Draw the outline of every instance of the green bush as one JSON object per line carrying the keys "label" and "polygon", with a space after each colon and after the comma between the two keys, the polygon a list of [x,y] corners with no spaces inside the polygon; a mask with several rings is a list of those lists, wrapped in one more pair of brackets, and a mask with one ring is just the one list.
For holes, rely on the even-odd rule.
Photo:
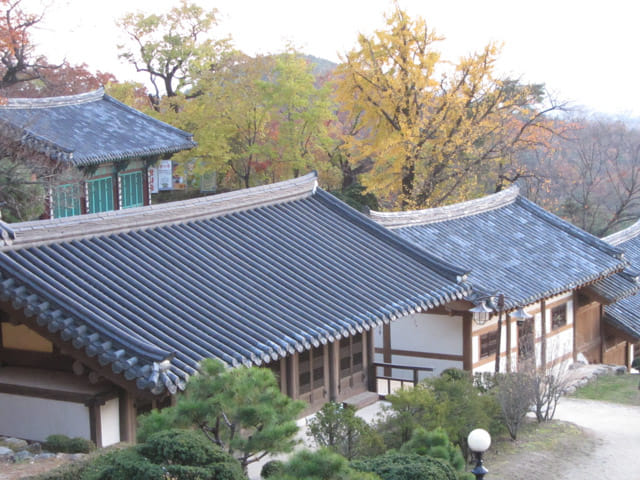
{"label": "green bush", "polygon": [[456,472],[459,479],[468,478],[468,475],[464,471],[466,464],[465,460],[459,447],[452,444],[444,430],[439,428],[429,432],[421,428],[417,428],[414,432],[410,441],[404,444],[400,451],[404,453],[412,453],[433,458],[439,459],[448,463]]}
{"label": "green bush", "polygon": [[334,402],[327,402],[308,423],[308,431],[319,447],[326,447],[350,460],[358,457],[369,456],[374,456],[384,451],[384,444],[381,436],[364,420],[356,415],[355,407]]}
{"label": "green bush", "polygon": [[404,389],[387,396],[387,400],[390,404],[385,411],[385,415],[376,427],[383,438],[387,448],[399,448],[410,439],[415,428],[421,427],[431,431],[444,423],[444,406],[436,397],[431,387],[423,382],[412,388]]}
{"label": "green bush", "polygon": [[632,368],[636,369],[640,369],[640,357],[635,357],[632,362]]}
{"label": "green bush", "polygon": [[131,447],[123,449],[112,451],[96,458],[83,473],[80,480],[160,480],[165,478],[165,472],[161,465],[156,465],[150,462],[138,452],[136,447]]}
{"label": "green bush", "polygon": [[87,439],[79,437],[71,438],[65,435],[55,434],[47,437],[44,443],[43,448],[48,451],[58,453],[89,453],[95,450],[96,448],[95,444],[91,441]]}
{"label": "green bush", "polygon": [[272,460],[263,465],[261,472],[261,478],[265,479],[269,478],[275,475],[282,474],[284,466],[284,462],[277,460]]}
{"label": "green bush", "polygon": [[164,463],[171,464],[195,466],[202,466],[215,463],[232,461],[231,457],[210,441],[199,431],[180,429],[172,429],[152,434],[145,443],[139,446],[140,453],[154,463],[160,464]]}
{"label": "green bush", "polygon": [[[450,369],[445,371],[440,377],[426,380],[426,385],[430,388],[442,410],[439,426],[443,428],[452,442],[463,450],[463,455],[467,455],[468,451],[466,440],[469,432],[476,428],[483,428],[487,430],[494,436],[505,430],[502,418],[501,408],[494,395],[486,393],[474,384],[474,380],[470,373],[459,370]],[[425,429],[432,430],[429,425],[420,425]]]}
{"label": "green bush", "polygon": [[273,480],[297,480],[301,479],[308,480],[378,480],[378,477],[369,473],[352,469],[346,459],[338,454],[327,449],[322,449],[315,451],[303,450],[293,455],[289,461],[283,465],[282,471],[270,477]]}
{"label": "green bush", "polygon": [[362,460],[358,460],[351,462],[352,467],[357,470],[364,472],[371,472],[376,474],[383,480],[457,480],[456,473],[449,464],[438,459],[414,454],[409,454],[393,451],[381,456]]}

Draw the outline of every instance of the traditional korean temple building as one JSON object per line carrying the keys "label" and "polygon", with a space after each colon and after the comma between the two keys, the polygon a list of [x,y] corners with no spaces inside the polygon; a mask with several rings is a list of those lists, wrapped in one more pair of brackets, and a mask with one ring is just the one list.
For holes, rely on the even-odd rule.
{"label": "traditional korean temple building", "polygon": [[195,146],[192,135],[146,115],[106,95],[102,88],[93,92],[70,96],[46,98],[13,98],[0,105],[0,136],[6,143],[13,142],[23,147],[30,156],[35,155],[39,162],[49,162],[55,171],[46,181],[50,182],[45,218],[56,218],[130,208],[151,204],[147,169],[159,159],[167,158],[172,154]]}
{"label": "traditional korean temple building", "polygon": [[[607,330],[605,336],[605,348],[618,358],[633,358],[638,352],[629,346],[640,342],[640,293],[619,299],[614,303],[607,305],[604,310],[604,317],[607,324]],[[629,227],[602,239],[625,251],[625,256],[631,264],[629,268],[625,270],[624,275],[636,278],[640,276],[640,220]],[[623,347],[615,342],[616,337],[626,337],[629,343]]]}
{"label": "traditional korean temple building", "polygon": [[[604,321],[604,306],[638,291],[636,277],[622,272],[629,265],[620,246],[613,246],[560,219],[519,195],[519,189],[515,186],[504,191],[479,199],[440,208],[402,212],[370,212],[371,218],[409,242],[445,260],[468,268],[474,294],[467,299],[478,306],[485,304],[493,314],[482,326],[473,320],[468,306],[445,305],[439,313],[417,314],[382,327],[376,339],[376,357],[387,362],[410,364],[431,364],[441,368],[456,367],[476,371],[494,371],[497,362],[500,371],[515,369],[519,361],[533,359],[539,367],[573,360],[581,353],[591,362],[630,364],[629,337],[610,327],[612,323]],[[523,307],[533,318],[516,322],[508,314]],[[498,328],[498,318],[502,316],[500,334]],[[628,352],[621,357],[619,351]],[[500,357],[496,363],[496,351]]]}
{"label": "traditional korean temple building", "polygon": [[[134,438],[136,414],[153,406],[169,404],[204,357],[218,358],[230,366],[253,365],[270,367],[278,376],[283,393],[308,402],[310,412],[330,400],[340,401],[375,388],[373,330],[401,317],[444,307],[471,294],[464,269],[447,264],[382,227],[318,188],[315,173],[300,178],[272,185],[179,202],[56,219],[12,224],[0,223],[2,244],[0,255],[0,433],[38,440],[52,433],[90,437],[100,446]],[[619,262],[612,257],[608,261],[609,270],[617,270]]]}

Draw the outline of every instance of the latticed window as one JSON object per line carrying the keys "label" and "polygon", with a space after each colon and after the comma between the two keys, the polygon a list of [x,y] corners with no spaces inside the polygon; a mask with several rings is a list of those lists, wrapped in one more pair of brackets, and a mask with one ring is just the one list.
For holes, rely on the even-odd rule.
{"label": "latticed window", "polygon": [[53,218],[59,218],[77,215],[81,214],[80,191],[79,185],[75,184],[66,184],[54,187],[52,194]]}
{"label": "latticed window", "polygon": [[564,304],[559,306],[552,308],[551,312],[552,330],[554,330],[564,326],[567,324],[567,308],[566,304]]}
{"label": "latticed window", "polygon": [[299,370],[299,390],[300,394],[308,393],[312,388],[315,389],[322,387],[324,384],[324,348],[321,346],[311,350],[307,350],[299,354],[298,366]]}
{"label": "latticed window", "polygon": [[130,208],[144,205],[143,182],[142,171],[123,174],[120,175],[122,203],[122,208]]}
{"label": "latticed window", "polygon": [[114,209],[113,188],[113,181],[112,177],[106,177],[101,179],[91,180],[87,182],[88,188],[88,209],[89,213],[95,213],[109,211]]}
{"label": "latticed window", "polygon": [[343,378],[363,370],[363,345],[362,334],[357,334],[351,337],[340,339],[340,377]]}
{"label": "latticed window", "polygon": [[493,355],[497,352],[497,343],[498,331],[496,330],[487,333],[480,336],[480,358],[484,358]]}

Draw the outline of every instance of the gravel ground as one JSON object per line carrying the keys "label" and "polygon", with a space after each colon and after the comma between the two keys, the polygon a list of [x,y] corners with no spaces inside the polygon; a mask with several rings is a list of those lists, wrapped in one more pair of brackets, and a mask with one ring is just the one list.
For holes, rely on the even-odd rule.
{"label": "gravel ground", "polygon": [[560,480],[595,478],[601,480],[640,479],[640,463],[636,456],[640,451],[640,407],[623,405],[597,401],[568,398],[563,398],[558,407],[555,418],[561,420],[573,423],[581,427],[594,436],[597,442],[595,448],[591,453],[568,465],[565,471],[555,477]]}

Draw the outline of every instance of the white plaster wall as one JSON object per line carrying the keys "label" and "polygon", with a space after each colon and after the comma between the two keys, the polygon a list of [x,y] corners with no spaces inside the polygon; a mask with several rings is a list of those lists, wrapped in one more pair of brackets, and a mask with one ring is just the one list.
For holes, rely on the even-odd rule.
{"label": "white plaster wall", "polygon": [[101,411],[102,445],[104,447],[120,442],[119,402],[118,398],[115,398],[108,401],[100,407]]}
{"label": "white plaster wall", "polygon": [[[422,367],[430,367],[434,369],[433,372],[422,371],[417,373],[419,380],[429,377],[439,376],[444,369],[451,368],[463,369],[463,362],[459,361],[445,360],[411,357],[407,356],[395,355],[393,358],[393,363],[400,365]],[[398,369],[392,369],[392,377],[407,380],[413,380],[413,371]]]}
{"label": "white plaster wall", "polygon": [[573,350],[573,328],[571,328],[561,332],[561,333],[547,337],[547,353],[546,357],[548,363],[553,362],[554,360],[572,352]]}
{"label": "white plaster wall", "polygon": [[[390,324],[391,338],[391,349],[427,353],[458,355],[463,356],[463,324],[462,317],[456,316],[428,314],[414,314],[400,318]],[[446,368],[462,368],[463,361],[443,360],[410,356],[392,355],[392,363],[409,366],[434,367],[434,373],[420,372],[420,379],[429,376],[439,375]],[[374,331],[374,344],[376,348],[383,348],[383,327],[377,327]],[[413,378],[412,371],[395,369],[392,376],[409,380]],[[375,353],[375,362],[383,362],[383,354]]]}
{"label": "white plaster wall", "polygon": [[463,351],[462,338],[462,317],[444,315],[424,314],[414,314],[398,319],[390,324],[391,332],[391,348],[395,350],[407,350],[423,352],[462,355]]}
{"label": "white plaster wall", "polygon": [[83,404],[0,393],[0,434],[31,440],[44,441],[50,434],[62,434],[72,437],[90,438],[89,409]]}

